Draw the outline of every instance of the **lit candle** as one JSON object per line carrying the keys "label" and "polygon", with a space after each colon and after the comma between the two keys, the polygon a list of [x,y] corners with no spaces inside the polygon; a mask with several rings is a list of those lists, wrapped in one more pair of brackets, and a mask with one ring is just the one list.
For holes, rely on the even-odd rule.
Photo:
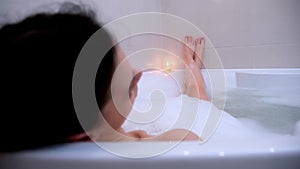
{"label": "lit candle", "polygon": [[173,64],[167,61],[163,69],[165,70],[163,71],[170,72],[172,71]]}

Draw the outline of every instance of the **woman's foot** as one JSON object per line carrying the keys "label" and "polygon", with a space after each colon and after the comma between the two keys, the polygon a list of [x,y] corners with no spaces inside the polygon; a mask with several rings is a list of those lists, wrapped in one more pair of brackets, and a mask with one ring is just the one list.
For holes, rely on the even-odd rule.
{"label": "woman's foot", "polygon": [[194,62],[193,56],[194,58],[195,43],[194,39],[190,36],[186,36],[184,39],[184,58],[186,66],[190,65],[189,64]]}
{"label": "woman's foot", "polygon": [[203,65],[202,64],[202,60],[204,53],[205,41],[204,37],[200,37],[196,39],[195,42],[195,52],[193,58],[194,61],[200,69],[201,69]]}

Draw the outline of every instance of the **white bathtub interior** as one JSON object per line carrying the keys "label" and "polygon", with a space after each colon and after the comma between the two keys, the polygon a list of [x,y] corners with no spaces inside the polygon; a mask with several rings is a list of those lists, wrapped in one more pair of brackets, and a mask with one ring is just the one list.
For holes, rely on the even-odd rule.
{"label": "white bathtub interior", "polygon": [[234,78],[235,83],[230,83],[231,80],[227,80],[228,88],[225,110],[235,117],[245,119],[252,119],[263,126],[263,127],[271,132],[282,134],[291,134],[296,131],[295,125],[300,119],[300,82],[299,69],[242,69],[238,70],[224,71],[230,74],[234,72],[235,76],[230,76]]}
{"label": "white bathtub interior", "polygon": [[[67,167],[78,168],[181,168],[198,168],[201,166],[205,168],[286,168],[295,169],[299,168],[300,164],[298,160],[300,156],[300,122],[300,97],[299,86],[300,69],[266,69],[262,70],[230,69],[224,69],[226,80],[227,96],[225,110],[248,126],[253,128],[261,133],[260,137],[231,139],[211,139],[203,144],[196,142],[182,142],[169,151],[150,158],[135,159],[116,156],[102,149],[93,143],[75,143],[62,145],[12,154],[0,154],[0,164],[6,168],[63,168]],[[102,143],[136,153],[141,153],[149,151],[157,146],[165,144],[176,144],[171,142],[132,142],[130,143]],[[166,94],[171,98],[179,94],[169,88],[165,88]],[[286,82],[278,82],[278,76],[288,76],[292,83]],[[205,72],[203,72],[205,79],[209,78]],[[285,83],[288,85],[275,85],[279,83]],[[215,102],[218,107],[218,97]],[[163,77],[157,76],[158,79]],[[255,75],[256,79],[252,80]]]}

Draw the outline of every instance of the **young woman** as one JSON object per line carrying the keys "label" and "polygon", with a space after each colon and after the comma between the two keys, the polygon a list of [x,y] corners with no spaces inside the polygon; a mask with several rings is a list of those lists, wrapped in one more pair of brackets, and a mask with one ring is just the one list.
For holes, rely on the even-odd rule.
{"label": "young woman", "polygon": [[[125,132],[121,127],[126,118],[118,112],[112,99],[110,91],[113,73],[126,56],[119,45],[112,48],[103,59],[98,70],[95,85],[95,89],[98,105],[105,120],[99,123],[95,120],[98,114],[86,112],[91,122],[89,130],[85,132],[79,122],[73,107],[71,85],[72,87],[72,76],[75,63],[80,50],[91,35],[101,28],[100,24],[96,22],[91,12],[83,12],[74,14],[65,13],[47,14],[39,14],[28,17],[20,22],[3,26],[0,31],[1,60],[2,84],[2,108],[0,122],[1,138],[0,151],[15,151],[35,148],[74,141],[92,140],[97,141],[134,141],[146,139],[150,141],[186,140],[200,140],[197,135],[185,129],[175,129],[158,136],[152,136],[143,131]],[[187,68],[197,80],[193,81],[187,76],[186,83],[186,94],[201,99],[207,100],[202,76],[199,70],[201,66],[201,59],[204,48],[204,38],[194,40],[190,37],[185,37],[185,55]],[[139,72],[136,77],[131,76],[132,80],[129,91],[121,91],[128,94],[132,104],[137,94],[137,83],[141,75]],[[132,70],[128,63],[126,69]]]}

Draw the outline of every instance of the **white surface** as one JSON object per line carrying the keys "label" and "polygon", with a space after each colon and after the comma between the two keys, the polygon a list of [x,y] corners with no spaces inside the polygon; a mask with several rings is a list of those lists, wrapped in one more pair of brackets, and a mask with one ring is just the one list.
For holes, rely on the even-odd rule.
{"label": "white surface", "polygon": [[[144,159],[131,159],[118,157],[106,152],[92,143],[79,143],[63,145],[35,151],[20,153],[13,155],[0,155],[0,162],[1,168],[6,169],[10,168],[19,169],[36,169],[40,168],[47,169],[57,169],[68,168],[77,169],[81,168],[88,169],[94,169],[98,168],[113,169],[117,168],[128,169],[142,168],[145,169],[158,169],[165,168],[174,169],[178,168],[193,169],[197,169],[200,167],[205,169],[226,168],[230,169],[234,168],[253,169],[299,169],[300,164],[299,161],[300,156],[299,139],[293,138],[279,138],[275,140],[267,138],[260,140],[245,140],[233,143],[232,141],[207,142],[206,144],[200,145],[196,142],[184,142],[165,154],[156,157]],[[162,144],[171,144],[167,142],[147,143],[145,142],[135,143],[106,143],[116,146],[120,146],[129,151],[131,151],[141,144],[147,145],[149,149]]]}
{"label": "white surface", "polygon": [[[208,1],[204,0],[132,0],[128,1],[112,0],[85,0],[84,3],[89,5],[97,11],[99,21],[106,23],[120,17],[130,14],[140,12],[162,12],[172,14],[184,18],[188,20],[204,31],[212,41],[220,55],[223,64],[225,68],[267,68],[269,67],[282,68],[286,67],[295,68],[300,66],[300,45],[299,41],[300,37],[300,24],[298,16],[300,16],[300,1],[296,0],[254,0],[250,1],[228,0],[212,0]],[[53,4],[71,0],[0,0],[0,23],[4,23],[8,20],[16,20],[21,18],[36,11],[47,11]],[[127,55],[139,49],[154,47],[159,47],[173,51],[179,56],[183,55],[177,51],[182,45],[162,37],[155,37],[152,35],[145,35],[137,37],[132,37],[122,42],[121,44]],[[131,31],[126,28],[126,24],[122,24],[122,28],[127,32]],[[209,60],[209,55],[205,55],[204,59]]]}
{"label": "white surface", "polygon": [[225,68],[270,68],[299,67],[300,59],[299,55],[300,51],[299,43],[300,37],[299,31],[300,27],[298,16],[300,16],[300,1],[296,0],[262,0],[243,1],[235,0],[212,0],[208,1],[202,0],[162,0],[162,11],[185,18],[193,23],[206,33],[212,41],[220,55],[223,64]]}
{"label": "white surface", "polygon": [[287,43],[299,42],[299,27],[300,25],[297,19],[299,12],[298,8],[300,4],[298,0],[288,0],[284,1],[278,0],[266,0],[262,1],[258,0],[249,1],[229,0],[213,0],[209,1],[201,0],[188,0],[184,1],[178,0],[162,0],[162,10],[166,12],[186,18],[190,20],[206,32],[210,36],[217,47],[226,47],[250,45],[272,43],[276,42]]}
{"label": "white surface", "polygon": [[[271,137],[280,135],[276,134],[270,133],[263,129],[259,124],[248,126],[243,123],[226,112],[223,112],[221,121],[217,126],[216,131],[210,139],[210,141],[229,140],[243,140],[247,139],[252,140],[260,138],[266,136]],[[137,130],[144,130],[151,134],[155,135],[160,134],[174,128],[173,126],[177,120],[185,120],[179,118],[180,113],[181,109],[181,99],[183,98],[179,97],[171,97],[167,98],[165,111],[160,114],[150,122],[146,123],[143,121],[136,121],[134,122],[127,120],[123,126],[126,131]],[[185,129],[187,129],[192,131],[201,137],[202,133],[211,109],[213,105],[210,102],[197,99],[196,100],[195,104],[198,104],[197,115],[194,121],[191,121],[192,124]],[[135,105],[138,109],[143,110],[148,109],[151,105],[143,99],[141,100],[137,99]],[[131,113],[129,118],[134,118],[130,116],[135,116],[135,114]],[[185,97],[189,99],[194,100],[196,99],[194,98]],[[249,124],[250,119],[247,123]],[[187,113],[192,113],[191,111]]]}
{"label": "white surface", "polygon": [[[138,84],[138,98],[141,99],[148,99],[153,91],[158,90],[163,91],[166,96],[169,97],[175,97],[180,95],[181,94],[183,79],[178,80],[177,81],[173,75],[159,71],[153,71],[151,72],[144,72]],[[182,77],[184,73],[182,70]]]}
{"label": "white surface", "polygon": [[[264,135],[260,137],[251,138],[247,137],[243,137],[232,139],[217,139],[213,137],[204,144],[200,144],[197,142],[183,142],[176,146],[171,151],[155,157],[143,159],[131,159],[118,157],[109,153],[92,143],[79,143],[62,145],[33,151],[27,151],[14,154],[0,154],[0,164],[1,168],[27,169],[42,168],[47,169],[54,168],[58,169],[65,168],[79,169],[80,168],[90,169],[101,168],[111,169],[116,168],[128,169],[141,168],[145,169],[178,168],[202,168],[209,169],[222,168],[227,169],[237,168],[250,169],[254,168],[259,169],[299,169],[300,165],[299,161],[300,155],[300,144],[299,125],[299,121],[294,131],[295,136],[285,135]],[[157,146],[175,143],[169,142],[134,142],[130,143],[101,143],[122,148],[126,151],[132,151],[141,145],[148,145],[141,151],[148,151]],[[235,128],[233,124],[230,132],[234,133],[240,128]],[[224,74],[229,74],[240,70],[228,70]],[[229,117],[226,122],[233,121]]]}
{"label": "white surface", "polygon": [[[181,108],[181,100],[180,89],[176,83],[176,76],[173,80],[172,76],[161,72],[145,72],[139,82],[139,88],[138,95],[133,108],[141,112],[132,112],[123,127],[126,131],[135,130],[144,130],[151,134],[159,134],[171,129],[175,122],[179,116]],[[300,69],[285,69],[241,70],[230,69],[232,70],[224,70],[225,77],[227,84],[227,89],[231,89],[235,87],[235,81],[239,82],[237,87],[251,87],[251,89],[264,89],[269,88],[276,89],[273,94],[272,92],[265,92],[266,96],[259,98],[262,102],[281,105],[294,106],[298,107],[300,102],[298,91],[300,83]],[[213,139],[235,139],[249,137],[260,137],[263,130],[258,130],[262,127],[257,123],[254,129],[250,129],[226,112],[225,111],[219,127],[213,137]],[[142,121],[132,121],[129,119],[137,119],[133,117],[140,114],[146,116],[149,112],[144,110],[150,110],[155,104],[155,97],[151,102],[150,97],[153,91],[156,90],[161,91],[164,95],[164,97],[158,98],[158,102],[166,101],[165,109],[163,110],[150,120]],[[195,125],[191,129],[200,136],[205,122],[210,110],[211,104],[208,102],[199,100],[197,103],[199,105],[198,110],[198,116],[195,121]],[[203,71],[205,82],[209,81],[207,74]],[[280,78],[284,78],[287,85],[282,85]],[[240,81],[244,81],[244,86],[240,85]],[[278,93],[278,86],[283,93]],[[241,76],[235,77],[237,75],[242,75],[246,75],[241,78]],[[254,106],[252,110],[256,105],[247,105],[250,106]],[[263,74],[264,78],[258,78],[262,76]],[[258,112],[263,110],[257,109]],[[251,80],[247,80],[248,77]],[[269,95],[270,93],[275,95]]]}

